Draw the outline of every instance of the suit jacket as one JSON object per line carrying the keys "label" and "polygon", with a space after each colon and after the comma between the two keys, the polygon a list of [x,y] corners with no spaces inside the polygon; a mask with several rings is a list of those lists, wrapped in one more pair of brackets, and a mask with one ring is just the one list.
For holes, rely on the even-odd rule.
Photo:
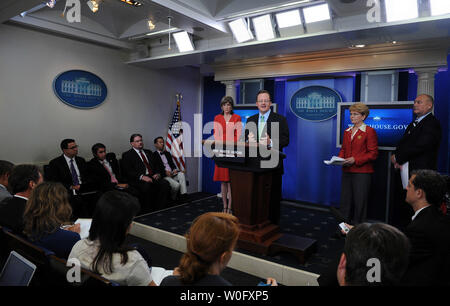
{"label": "suit jacket", "polygon": [[[271,139],[274,148],[282,152],[283,148],[289,144],[289,129],[287,119],[283,116],[272,111],[271,111],[268,118],[265,126],[262,132],[263,136],[266,132]],[[251,130],[255,136],[258,141],[259,138],[258,129],[259,113],[248,118],[246,123],[244,136],[246,141],[248,141],[248,135]],[[279,123],[279,135],[272,135],[272,123]],[[278,166],[283,173],[283,159],[280,155]],[[249,126],[250,121],[254,126]],[[253,129],[256,127],[256,130]]]}
{"label": "suit jacket", "polygon": [[374,171],[372,162],[378,157],[378,150],[377,135],[374,129],[366,125],[366,131],[358,130],[352,140],[351,137],[352,132],[350,127],[344,133],[342,148],[339,153],[339,157],[345,158],[354,157],[355,163],[351,166],[342,168],[344,172],[359,173],[373,173]]}
{"label": "suit jacket", "polygon": [[[63,155],[62,155],[52,160],[51,160],[49,164],[47,177],[49,181],[53,181],[62,183],[72,195],[70,188],[73,184],[72,175],[69,167]],[[77,156],[76,155],[75,160],[80,173],[81,181],[81,185],[80,189],[78,193],[88,192],[94,190],[91,178],[90,178],[88,169],[86,161],[82,158]]]}
{"label": "suit jacket", "polygon": [[[153,159],[156,169],[164,178],[166,175],[164,164],[161,157],[160,153],[158,151],[154,151],[156,152],[153,152]],[[172,154],[165,150],[163,153],[165,156],[172,171],[176,169],[178,169],[173,161]]]}
{"label": "suit jacket", "polygon": [[441,127],[439,122],[433,114],[429,114],[418,123],[416,127],[413,126],[413,123],[409,124],[403,136],[399,142],[396,149],[395,154],[396,161],[400,164],[403,164],[409,161],[409,171],[417,169],[428,169],[437,170],[437,163],[439,147],[441,139]]}
{"label": "suit jacket", "polygon": [[441,214],[436,208],[431,206],[423,209],[407,227],[404,234],[410,239],[411,247],[410,256],[408,269],[405,275],[402,283],[406,285],[441,285],[444,283],[449,284],[450,274],[450,221],[448,217]]}
{"label": "suit jacket", "polygon": [[[104,166],[100,163],[98,159],[94,157],[88,163],[88,169],[95,188],[103,192],[109,191],[110,190],[114,190],[116,184],[111,182],[111,178],[109,173]],[[106,158],[110,165],[115,176],[119,183],[124,182],[121,176],[119,164],[116,158]]]}
{"label": "suit jacket", "polygon": [[[126,179],[128,183],[137,183],[140,181],[140,177],[146,173],[146,167],[139,155],[133,148],[127,151],[122,154],[122,162],[121,167],[123,174],[124,178]],[[162,177],[162,175],[155,166],[153,159],[152,151],[146,149],[142,149],[146,157],[152,171],[152,174],[156,174],[159,173]]]}
{"label": "suit jacket", "polygon": [[2,185],[0,185],[0,202],[7,198],[13,197],[12,196],[6,188]]}
{"label": "suit jacket", "polygon": [[15,233],[22,234],[24,226],[23,223],[23,216],[25,209],[26,203],[27,201],[25,199],[17,197],[12,197],[3,200],[0,204],[0,225],[6,227],[10,229]]}

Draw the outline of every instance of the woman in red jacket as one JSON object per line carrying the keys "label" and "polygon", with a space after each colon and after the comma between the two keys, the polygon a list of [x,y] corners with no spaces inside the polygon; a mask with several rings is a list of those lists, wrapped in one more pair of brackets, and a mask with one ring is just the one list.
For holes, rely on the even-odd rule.
{"label": "woman in red jacket", "polygon": [[346,219],[353,224],[358,224],[364,222],[366,218],[368,198],[370,189],[372,172],[374,172],[373,161],[378,157],[378,149],[377,136],[375,130],[364,123],[369,114],[369,108],[364,103],[355,103],[350,108],[350,116],[353,126],[345,130],[342,147],[338,156],[346,159],[343,168],[340,207],[341,212]]}
{"label": "woman in red jacket", "polygon": [[[214,117],[214,139],[219,141],[236,142],[240,139],[242,131],[242,126],[241,117],[238,115],[233,113],[233,106],[234,108],[233,98],[229,96],[226,96],[222,98],[220,105],[222,113]],[[231,194],[231,186],[228,168],[222,168],[215,165],[215,168],[213,180],[221,182],[221,190],[223,205],[223,212],[232,214],[232,209],[231,205],[232,201]]]}

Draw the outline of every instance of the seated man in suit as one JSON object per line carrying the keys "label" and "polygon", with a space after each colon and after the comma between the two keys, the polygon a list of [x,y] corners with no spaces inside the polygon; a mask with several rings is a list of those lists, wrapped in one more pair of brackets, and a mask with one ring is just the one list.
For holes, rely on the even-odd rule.
{"label": "seated man in suit", "polygon": [[137,197],[138,197],[138,191],[134,188],[125,183],[120,171],[119,163],[114,154],[107,154],[105,145],[101,143],[97,143],[92,146],[92,153],[94,157],[88,162],[88,169],[95,188],[103,193],[112,190],[118,190],[125,191]]}
{"label": "seated man in suit", "polygon": [[14,165],[11,162],[3,160],[0,160],[0,202],[6,198],[8,198],[12,197],[12,196],[8,190],[8,179]]}
{"label": "seated man in suit", "polygon": [[141,134],[133,134],[130,138],[131,149],[122,154],[122,170],[125,178],[129,184],[140,192],[143,212],[149,211],[153,211],[167,207],[167,201],[170,190],[170,185],[167,181],[163,179],[162,175],[154,165],[152,155],[152,151],[146,149],[145,150]]}
{"label": "seated man in suit", "polygon": [[411,245],[411,249],[409,255],[409,264],[405,274],[401,281],[401,285],[416,286],[445,285],[450,285],[450,219],[440,211],[441,204],[447,189],[447,184],[444,178],[440,174],[433,170],[414,170],[409,181],[407,188],[406,201],[412,208],[415,213],[410,223],[406,228],[404,233],[408,238]]}
{"label": "seated man in suit", "polygon": [[447,191],[447,184],[444,178],[440,174],[433,170],[414,170],[409,181],[407,188],[406,201],[412,208],[415,213],[410,224],[406,227],[405,232],[409,239],[412,247],[410,253],[409,266],[403,281],[405,285],[450,285],[450,220],[448,216],[443,215],[440,209],[442,202]]}
{"label": "seated man in suit", "polygon": [[187,189],[186,185],[186,181],[184,173],[177,169],[177,168],[173,161],[172,156],[169,152],[165,150],[164,138],[160,136],[154,139],[154,145],[156,150],[153,154],[155,165],[158,170],[162,175],[164,179],[168,181],[171,187],[172,197],[173,200],[176,200],[179,191],[180,193],[180,199],[186,198]]}
{"label": "seated man in suit", "polygon": [[48,169],[48,173],[46,173],[46,179],[50,181],[61,182],[66,188],[70,195],[70,202],[72,206],[74,218],[75,217],[89,216],[93,211],[93,207],[87,207],[87,203],[95,201],[95,199],[90,199],[91,195],[87,195],[83,196],[84,193],[89,193],[94,191],[87,167],[87,164],[84,158],[78,156],[78,146],[74,139],[64,139],[59,146],[63,152],[62,155],[50,161]]}
{"label": "seated man in suit", "polygon": [[0,204],[0,225],[10,229],[17,234],[21,234],[23,230],[23,216],[26,204],[33,189],[39,184],[43,182],[43,177],[37,166],[33,165],[27,165],[18,165],[14,167],[8,180],[10,189],[14,195],[13,197],[4,199]]}

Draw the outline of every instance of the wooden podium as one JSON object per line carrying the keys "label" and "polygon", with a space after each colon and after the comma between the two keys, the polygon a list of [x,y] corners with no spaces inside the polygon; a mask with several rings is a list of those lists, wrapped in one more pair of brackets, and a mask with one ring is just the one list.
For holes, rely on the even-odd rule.
{"label": "wooden podium", "polygon": [[[255,144],[241,143],[231,144],[225,149],[226,143],[216,141],[212,145],[215,156],[213,158],[217,166],[229,169],[231,185],[233,213],[239,219],[241,230],[240,236],[238,242],[238,247],[258,254],[271,255],[280,252],[289,252],[294,254],[299,259],[300,263],[304,263],[311,253],[315,251],[316,247],[316,240],[290,235],[282,234],[278,225],[272,224],[269,220],[269,210],[272,181],[272,174],[278,169],[268,168],[265,169],[260,167],[261,161],[261,157],[249,157],[249,147],[259,146]],[[275,151],[274,154],[281,154]]]}

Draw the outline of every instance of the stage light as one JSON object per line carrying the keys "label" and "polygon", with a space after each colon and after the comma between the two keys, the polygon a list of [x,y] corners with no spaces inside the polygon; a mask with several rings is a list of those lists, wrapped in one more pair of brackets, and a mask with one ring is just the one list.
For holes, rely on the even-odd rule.
{"label": "stage light", "polygon": [[239,18],[241,19],[238,19],[228,23],[235,38],[238,43],[241,43],[250,40],[254,38],[253,35],[249,29],[247,25],[247,24],[243,18]]}
{"label": "stage light", "polygon": [[152,20],[148,20],[148,26],[149,30],[154,30],[156,27]]}
{"label": "stage light", "polygon": [[90,8],[93,13],[96,13],[98,11],[99,7],[99,5],[97,1],[95,0],[91,0],[87,1],[87,4],[89,8]]}
{"label": "stage light", "polygon": [[260,41],[272,39],[276,38],[275,37],[275,33],[273,27],[271,16],[270,14],[252,18],[257,40]]}
{"label": "stage light", "polygon": [[393,22],[411,19],[418,18],[418,5],[417,0],[400,0],[402,1],[394,0],[385,0],[386,12],[386,18],[387,22]]}
{"label": "stage light", "polygon": [[178,32],[173,34],[173,36],[176,42],[179,52],[184,52],[193,51],[194,49],[191,39],[189,35],[186,31],[181,31],[183,32]]}
{"label": "stage light", "polygon": [[312,23],[331,19],[328,4],[320,4],[322,5],[317,5],[303,8],[303,11],[306,23]]}
{"label": "stage light", "polygon": [[277,24],[279,28],[285,28],[294,26],[301,25],[300,11],[297,9],[294,10],[286,11],[287,12],[277,13],[276,16]]}
{"label": "stage light", "polygon": [[137,1],[131,0],[120,0],[121,2],[137,7],[142,5],[142,3]]}
{"label": "stage light", "polygon": [[431,15],[434,16],[439,15],[450,14],[450,1],[436,0],[430,0],[431,11]]}
{"label": "stage light", "polygon": [[55,8],[54,7],[56,3],[56,0],[50,0],[46,2],[46,5],[51,8]]}

